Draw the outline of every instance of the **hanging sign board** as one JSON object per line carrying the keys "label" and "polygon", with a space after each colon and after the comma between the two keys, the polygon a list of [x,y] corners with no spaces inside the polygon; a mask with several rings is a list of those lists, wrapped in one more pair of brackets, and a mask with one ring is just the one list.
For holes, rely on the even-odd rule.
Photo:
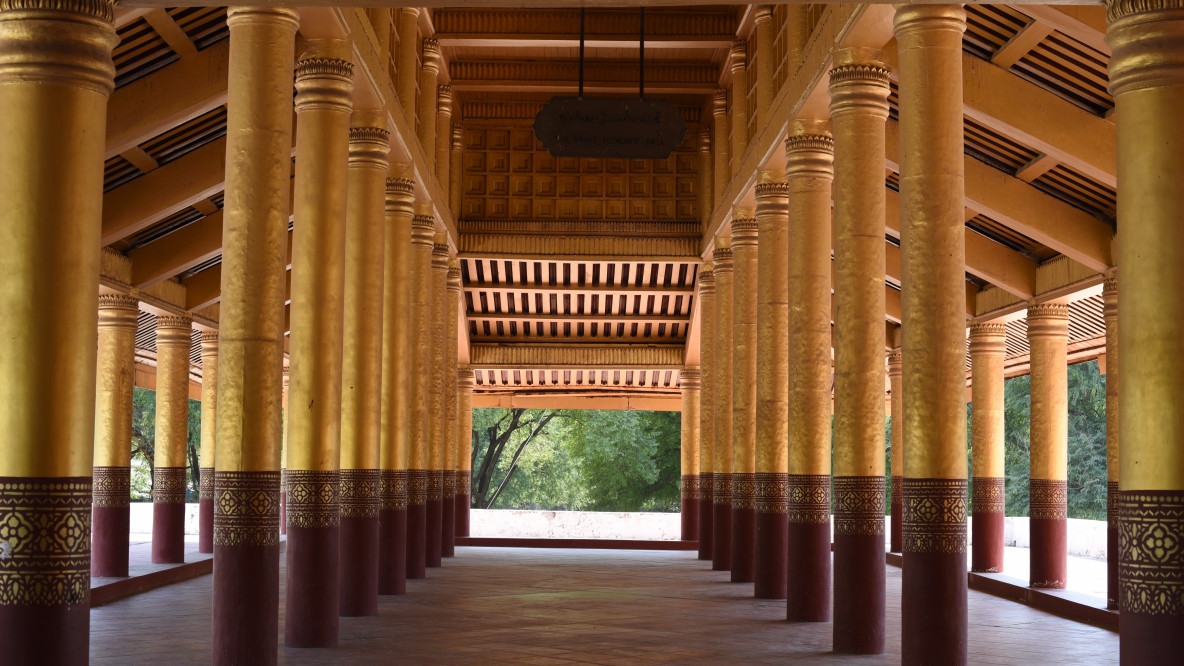
{"label": "hanging sign board", "polygon": [[686,132],[686,125],[678,111],[669,101],[661,99],[633,99],[553,97],[536,117],[534,124],[535,136],[554,157],[583,157],[661,159],[668,157],[682,142]]}

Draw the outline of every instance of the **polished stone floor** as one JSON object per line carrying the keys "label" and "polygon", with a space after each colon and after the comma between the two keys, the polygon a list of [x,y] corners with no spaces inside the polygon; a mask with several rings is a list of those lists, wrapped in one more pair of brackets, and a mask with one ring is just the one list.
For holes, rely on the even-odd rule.
{"label": "polished stone floor", "polygon": [[[456,558],[446,560],[443,568],[429,570],[429,579],[409,582],[407,596],[381,598],[378,617],[341,619],[339,648],[311,650],[280,648],[281,664],[631,664],[900,663],[900,569],[888,566],[888,653],[871,657],[841,657],[830,653],[831,624],[790,624],[784,621],[784,602],[751,599],[752,584],[729,584],[727,572],[713,572],[691,552],[478,548],[458,548]],[[204,576],[92,610],[91,660],[95,664],[209,664],[211,576]],[[1117,664],[1118,634],[970,590],[970,656],[973,664]]]}

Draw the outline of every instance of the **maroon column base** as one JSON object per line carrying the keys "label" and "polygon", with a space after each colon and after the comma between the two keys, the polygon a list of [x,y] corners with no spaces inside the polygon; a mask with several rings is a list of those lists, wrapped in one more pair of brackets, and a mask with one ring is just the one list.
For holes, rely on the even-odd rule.
{"label": "maroon column base", "polygon": [[338,614],[339,580],[335,574],[339,569],[339,544],[340,533],[338,525],[323,527],[304,527],[294,524],[288,528],[286,552],[286,587],[284,644],[290,647],[306,648],[335,647],[338,643],[339,627]]}
{"label": "maroon column base", "polygon": [[715,503],[713,509],[712,570],[731,571],[731,530],[732,508],[730,503],[725,504]]}
{"label": "maroon column base", "polygon": [[855,654],[879,654],[885,652],[886,569],[882,519],[880,532],[872,534],[836,534],[834,540],[834,605],[833,648],[835,652]]}
{"label": "maroon column base", "polygon": [[756,527],[756,540],[754,586],[754,597],[766,599],[785,599],[787,592],[787,572],[788,524],[784,506],[780,512],[765,512],[758,510],[755,515]]}
{"label": "maroon column base", "polygon": [[1179,546],[1180,538],[1184,533],[1184,491],[1149,490],[1122,491],[1118,495],[1117,510],[1120,526],[1120,588],[1121,592],[1120,659],[1122,664],[1178,664],[1184,651],[1184,600],[1180,592],[1184,587],[1184,551]]}
{"label": "maroon column base", "polygon": [[734,508],[732,514],[732,555],[731,582],[741,582],[746,583],[754,581],[755,561],[755,510],[751,508]]}
{"label": "maroon column base", "polygon": [[94,506],[92,510],[92,540],[91,575],[98,577],[128,577],[129,560],[130,506],[108,507]]}
{"label": "maroon column base", "polygon": [[830,620],[831,564],[831,534],[829,521],[808,523],[787,522],[787,540],[789,545],[787,555],[787,620],[799,622],[826,622]]}
{"label": "maroon column base", "polygon": [[406,536],[406,579],[424,579],[426,574],[426,505],[422,503],[416,504],[409,503],[407,511]]}
{"label": "maroon column base", "polygon": [[455,557],[455,517],[456,513],[455,504],[456,498],[453,496],[444,499],[442,502],[442,530],[441,553],[442,557]]}
{"label": "maroon column base", "polygon": [[891,480],[892,484],[890,511],[890,540],[889,551],[895,553],[900,553],[902,550],[903,536],[902,521],[902,489],[901,487],[902,477],[898,476],[893,476]]}
{"label": "maroon column base", "polygon": [[4,655],[3,661],[7,664],[32,665],[48,664],[86,666],[89,658],[89,596],[80,603],[67,605],[0,605],[0,648]]}
{"label": "maroon column base", "polygon": [[713,552],[714,509],[713,496],[713,474],[700,474],[700,490],[698,514],[698,560],[711,560]]}
{"label": "maroon column base", "polygon": [[153,502],[153,525],[151,551],[151,563],[163,564],[184,563],[184,527],[185,503],[173,503]]}
{"label": "maroon column base", "polygon": [[698,511],[699,507],[699,499],[692,497],[682,497],[680,504],[680,516],[681,520],[680,539],[686,541],[693,541],[698,539],[699,517]]}
{"label": "maroon column base", "polygon": [[902,588],[902,664],[967,664],[967,604],[966,529],[967,481],[953,479],[905,478],[903,482],[904,505],[902,515],[904,532]]}
{"label": "maroon column base", "polygon": [[1030,586],[1038,588],[1061,589],[1066,588],[1067,576],[1067,520],[1063,518],[1057,519],[1044,519],[1030,518]]}
{"label": "maroon column base", "polygon": [[[470,515],[471,497],[466,487],[465,492],[459,493],[456,497],[455,510],[455,536],[460,537],[466,537],[470,536]],[[464,476],[466,480],[468,476],[466,472]]]}
{"label": "maroon column base", "polygon": [[975,511],[971,522],[972,538],[971,570],[975,572],[990,573],[998,573],[1003,571],[1004,559],[1004,531],[1005,517],[1003,512],[989,512]]}
{"label": "maroon column base", "polygon": [[286,482],[281,486],[280,499],[280,535],[286,535],[287,531],[286,491]]}
{"label": "maroon column base", "polygon": [[212,498],[204,498],[199,500],[199,539],[198,552],[203,553],[213,553],[213,502]]}
{"label": "maroon column base", "polygon": [[405,594],[407,569],[406,555],[407,509],[384,509],[379,512],[378,579],[378,594],[383,595]]}
{"label": "maroon column base", "polygon": [[356,517],[343,515],[340,519],[340,574],[339,615],[346,617],[370,616],[378,613],[378,535],[379,525],[377,511],[372,516]]}
{"label": "maroon column base", "polygon": [[426,504],[426,512],[425,523],[426,527],[425,538],[425,562],[427,567],[440,567],[442,563],[441,543],[442,537],[442,504],[440,499],[429,499]]}
{"label": "maroon column base", "polygon": [[1119,519],[1117,505],[1119,497],[1118,482],[1107,482],[1107,609],[1119,610],[1120,589],[1119,576],[1120,567],[1119,548],[1120,540],[1118,523]]}

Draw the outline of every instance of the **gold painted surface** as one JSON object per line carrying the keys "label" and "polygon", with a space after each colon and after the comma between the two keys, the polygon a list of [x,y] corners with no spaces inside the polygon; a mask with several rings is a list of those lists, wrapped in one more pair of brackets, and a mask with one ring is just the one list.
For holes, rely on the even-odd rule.
{"label": "gold painted surface", "polygon": [[408,126],[412,128],[416,127],[416,88],[417,82],[416,69],[417,48],[419,44],[418,33],[418,17],[421,10],[413,7],[403,7],[397,10],[396,27],[398,39],[398,46],[396,55],[397,95]]}
{"label": "gold painted surface", "polygon": [[345,242],[344,341],[341,400],[341,469],[378,469],[381,408],[382,341],[384,265],[385,185],[388,167],[389,135],[385,129],[372,126],[359,126],[349,128],[348,181]]}
{"label": "gold painted surface", "polygon": [[1006,327],[1002,324],[989,323],[972,325],[969,334],[969,350],[972,369],[972,478],[1002,478],[1004,474],[1004,363],[1006,352]]}
{"label": "gold painted surface", "polygon": [[438,89],[438,103],[434,151],[435,157],[437,182],[447,185],[450,181],[450,160],[453,95],[451,86],[441,85]]}
{"label": "gold painted surface", "polygon": [[446,437],[445,379],[446,369],[447,305],[447,272],[448,250],[446,234],[437,233],[431,259],[430,295],[431,299],[430,320],[431,333],[430,346],[430,364],[427,374],[429,382],[428,409],[429,437],[428,470],[435,472],[434,476],[429,476],[429,486],[429,493],[439,494],[440,473],[443,469],[446,456],[445,450],[452,440]]}
{"label": "gold painted surface", "polygon": [[1105,364],[1106,386],[1106,433],[1107,479],[1108,483],[1117,484],[1119,480],[1120,401],[1121,367],[1119,361],[1120,354],[1118,335],[1118,285],[1117,268],[1108,273],[1103,286],[1103,313],[1106,330],[1106,347]]}
{"label": "gold painted surface", "polygon": [[884,181],[885,120],[888,116],[889,70],[876,59],[878,52],[848,47],[835,53],[836,67],[830,71],[829,94],[834,136],[834,419],[834,476],[884,476],[884,412],[883,379],[885,370],[883,350],[885,301],[885,245],[883,241],[886,200]]}
{"label": "gold painted surface", "polygon": [[1184,500],[1179,492],[1126,492],[1125,487],[1117,505],[1119,538],[1120,583],[1119,592],[1121,599],[1119,606],[1124,611],[1147,616],[1170,616],[1177,621],[1184,612],[1184,581],[1180,575],[1179,536],[1184,528]]}
{"label": "gold painted surface", "polygon": [[[457,469],[459,455],[458,450],[458,345],[459,325],[458,321],[461,298],[461,273],[458,259],[454,257],[448,259],[446,285],[446,321],[447,335],[445,339],[445,363],[443,368],[444,386],[443,395],[445,402],[445,425],[442,446],[445,457],[443,466],[447,473]],[[449,479],[445,481],[447,491]]]}
{"label": "gold painted surface", "polygon": [[0,137],[0,215],[4,246],[0,269],[0,419],[0,476],[90,477],[94,452],[97,310],[94,302],[98,287],[105,116],[114,74],[110,51],[117,40],[111,21],[114,2],[65,3],[79,12],[36,9],[39,3],[8,4],[0,14]]}
{"label": "gold painted surface", "polygon": [[216,470],[214,496],[214,546],[276,546],[279,542],[279,496],[281,475],[279,471],[263,472],[249,472]]}
{"label": "gold painted surface", "polygon": [[157,317],[156,326],[157,366],[156,371],[156,403],[154,464],[157,468],[172,467],[186,468],[188,464],[187,453],[190,348],[192,343],[191,322],[187,317]]}
{"label": "gold painted surface", "polygon": [[[692,484],[697,484],[699,468],[700,412],[699,413],[700,393],[700,374],[698,369],[689,367],[680,370],[681,410],[681,475],[685,483],[689,476]],[[694,485],[695,494],[694,498],[698,500],[697,485]],[[684,484],[684,495],[687,489]]]}
{"label": "gold painted surface", "polygon": [[459,449],[458,469],[461,473],[458,477],[458,492],[469,493],[468,485],[472,468],[472,396],[474,384],[474,375],[472,369],[462,366],[458,371],[458,428],[457,433]]}
{"label": "gold painted surface", "polygon": [[729,55],[732,78],[730,126],[732,130],[731,135],[731,167],[728,172],[733,177],[737,176],[747,147],[748,139],[748,117],[747,100],[748,82],[746,67],[746,42],[742,40],[733,41]]}
{"label": "gold painted surface", "polygon": [[905,470],[910,479],[967,479],[965,385],[965,350],[964,172],[961,63],[965,13],[960,5],[912,5],[896,10],[893,27],[898,43],[900,115],[899,126],[901,240],[902,244],[902,307]]}
{"label": "gold painted surface", "polygon": [[135,336],[137,328],[138,300],[118,293],[98,297],[98,354],[95,416],[94,467],[130,467],[130,444],[132,431],[132,406],[134,379]]}
{"label": "gold painted surface", "polygon": [[788,372],[789,321],[788,317],[789,279],[788,185],[782,181],[756,185],[756,215],[759,236],[758,255],[756,357],[758,361],[756,378],[756,472],[766,474],[786,474],[788,470],[789,435],[788,410],[789,377]]}
{"label": "gold painted surface", "polygon": [[771,121],[770,112],[775,91],[774,86],[774,70],[776,65],[774,43],[776,29],[773,23],[773,9],[767,5],[756,8],[754,15],[757,54],[756,59],[758,64],[756,92],[757,106],[755,113],[759,123],[767,124]]}
{"label": "gold painted surface", "polygon": [[712,474],[714,470],[715,412],[715,379],[716,375],[715,360],[715,304],[716,300],[715,291],[714,265],[709,261],[701,266],[698,279],[701,315],[700,320],[700,409],[699,473],[703,475]]}
{"label": "gold painted surface", "polygon": [[284,488],[286,495],[285,517],[289,527],[324,529],[337,526],[339,522],[340,475],[337,469],[327,470],[311,470],[287,469],[284,475]]}
{"label": "gold painted surface", "polygon": [[338,469],[342,418],[342,350],[344,314],[347,161],[350,117],[352,109],[352,69],[346,44],[340,40],[313,40],[296,65],[296,156],[293,213],[289,359],[289,405],[295,407],[287,412],[286,470],[334,471]]}
{"label": "gold painted surface", "polygon": [[419,77],[418,137],[427,171],[433,171],[435,158],[437,107],[437,76],[440,68],[441,54],[439,43],[433,37],[423,40]]}
{"label": "gold painted surface", "polygon": [[[424,470],[428,469],[429,409],[430,382],[426,380],[431,370],[431,269],[434,234],[434,221],[431,216],[415,215],[412,220],[411,263],[411,372],[411,410],[408,470]],[[413,475],[409,480],[410,485],[417,481]],[[415,488],[409,485],[409,497]]]}
{"label": "gold painted surface", "polygon": [[1123,225],[1117,263],[1123,274],[1119,284],[1118,347],[1122,365],[1119,436],[1121,447],[1119,484],[1124,494],[1129,491],[1184,490],[1184,412],[1177,403],[1184,392],[1184,378],[1177,361],[1184,357],[1184,263],[1180,259],[1180,248],[1184,247],[1184,194],[1179,185],[1184,169],[1184,126],[1179,121],[1184,95],[1180,74],[1184,66],[1184,11],[1179,0],[1152,2],[1112,0],[1108,3],[1110,20],[1106,40],[1113,52],[1109,64],[1110,90],[1116,101],[1118,160],[1118,219],[1138,222]]}
{"label": "gold painted surface", "polygon": [[729,138],[729,119],[727,113],[728,90],[722,88],[715,91],[712,108],[714,123],[713,127],[715,156],[714,167],[714,179],[713,209],[724,203],[724,198],[731,180],[731,175]]}
{"label": "gold painted surface", "polygon": [[887,355],[887,362],[891,396],[891,476],[895,479],[902,478],[904,469],[903,432],[903,357],[902,350],[898,347],[894,347]]}
{"label": "gold painted surface", "polygon": [[[220,320],[219,407],[217,417],[217,474],[267,472],[279,469],[282,433],[281,400],[282,392],[288,222],[289,215],[294,39],[299,16],[291,9],[233,8],[229,10],[230,42],[226,183],[223,225]],[[216,528],[214,540],[254,540],[249,534],[219,536]],[[227,523],[225,529],[240,530],[238,523]],[[216,496],[224,493],[218,486]]]}
{"label": "gold painted surface", "polygon": [[701,230],[706,226],[714,207],[714,183],[711,128],[705,127],[700,130],[698,146],[699,196],[699,214],[702,221],[699,226]]}
{"label": "gold painted surface", "polygon": [[91,478],[83,477],[48,479],[0,478],[0,542],[5,544],[4,564],[0,569],[0,607],[24,606],[57,608],[88,605],[90,589]]}
{"label": "gold painted surface", "polygon": [[1067,478],[1067,460],[1068,416],[1067,382],[1068,306],[1059,304],[1039,304],[1028,307],[1027,334],[1031,351],[1030,359],[1031,395],[1030,430],[1030,479],[1062,481]]}
{"label": "gold painted surface", "polygon": [[790,475],[829,475],[831,471],[831,222],[831,190],[833,175],[833,142],[828,122],[799,120],[793,123],[786,145],[786,176],[789,193],[788,315],[789,319],[788,408],[789,448],[788,471]]}
{"label": "gold painted surface", "polygon": [[411,225],[413,214],[413,182],[406,179],[387,179],[386,184],[386,226],[384,236],[384,278],[382,404],[380,451],[380,470],[406,470],[408,465],[411,411],[411,389],[410,385],[412,358],[411,337]]}
{"label": "gold painted surface", "polygon": [[732,329],[732,408],[733,472],[739,474],[753,474],[756,470],[757,397],[757,336],[758,224],[755,218],[739,218],[732,221],[733,282]]}
{"label": "gold painted surface", "polygon": [[714,402],[713,474],[717,483],[729,483],[733,462],[733,414],[732,410],[733,360],[733,256],[729,237],[721,236],[716,239],[716,248],[713,253],[715,286],[715,308],[713,364]]}
{"label": "gold painted surface", "polygon": [[464,129],[461,122],[452,122],[451,133],[449,175],[449,205],[454,218],[460,220],[462,209],[462,186],[463,176],[462,153],[464,142]]}
{"label": "gold painted surface", "polygon": [[213,469],[216,464],[216,434],[218,355],[218,331],[203,331],[201,337],[202,381],[201,406],[201,446],[199,456],[199,463],[201,470],[201,483],[206,485],[208,469],[208,481],[211,491],[213,482]]}

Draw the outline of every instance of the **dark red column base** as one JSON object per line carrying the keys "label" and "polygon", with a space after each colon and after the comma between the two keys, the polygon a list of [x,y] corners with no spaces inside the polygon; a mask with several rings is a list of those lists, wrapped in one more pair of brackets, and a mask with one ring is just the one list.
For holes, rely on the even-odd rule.
{"label": "dark red column base", "polygon": [[455,517],[456,513],[455,504],[456,496],[453,496],[442,499],[442,530],[441,553],[442,557],[450,558],[455,556]]}
{"label": "dark red column base", "polygon": [[457,479],[464,484],[465,492],[457,494],[455,505],[455,515],[456,521],[455,532],[455,536],[460,537],[466,537],[470,536],[470,516],[471,496],[468,490],[468,473],[463,473],[463,479]]}
{"label": "dark red column base", "polygon": [[902,514],[904,534],[901,613],[902,617],[902,664],[967,664],[968,584],[967,580],[966,535],[967,481],[958,479],[905,478],[902,485],[904,502]]}
{"label": "dark red column base", "polygon": [[442,563],[441,543],[442,537],[442,504],[440,499],[429,499],[426,504],[425,523],[426,527],[425,538],[425,563],[428,568],[440,567]]}
{"label": "dark red column base", "polygon": [[1118,524],[1119,518],[1117,506],[1119,498],[1118,482],[1107,482],[1107,609],[1118,610],[1120,595],[1119,556],[1120,533]]}
{"label": "dark red column base", "polygon": [[1004,568],[1004,534],[1005,516],[1003,512],[991,512],[975,511],[971,522],[972,536],[971,570],[975,572],[988,573],[1001,573]]}
{"label": "dark red column base", "polygon": [[214,665],[251,664],[255,666],[271,666],[277,663],[278,651],[279,573],[279,502],[280,474],[276,472],[225,472],[218,470],[215,474],[215,525],[212,623],[213,627],[212,648]]}
{"label": "dark red column base", "polygon": [[1062,589],[1066,587],[1067,579],[1067,520],[1063,518],[1057,519],[1046,519],[1030,518],[1030,585],[1037,588]]}
{"label": "dark red column base", "polygon": [[738,583],[754,582],[755,570],[755,508],[738,508],[734,506],[732,514],[732,555],[731,582]]}
{"label": "dark red column base", "polygon": [[383,509],[379,511],[378,591],[379,595],[397,595],[405,593],[407,568],[406,557],[407,509]]}
{"label": "dark red column base", "polygon": [[151,551],[151,563],[163,564],[184,563],[184,535],[185,503],[171,503],[153,502],[153,525]]}
{"label": "dark red column base", "polygon": [[407,566],[406,573],[406,579],[424,579],[426,574],[426,504],[409,504],[407,511],[406,562]]}
{"label": "dark red column base", "polygon": [[286,535],[287,521],[286,500],[287,478],[287,473],[285,469],[282,474],[282,478],[280,496],[280,519],[279,527],[281,535]]}
{"label": "dark red column base", "polygon": [[129,564],[130,507],[103,507],[95,505],[92,510],[92,542],[91,575],[98,577],[127,577]]}
{"label": "dark red column base", "polygon": [[854,654],[882,654],[885,650],[886,569],[883,531],[873,534],[836,534],[834,538],[834,609],[833,648],[835,652]]}
{"label": "dark red column base", "polygon": [[714,511],[713,494],[713,475],[709,473],[700,475],[700,489],[698,515],[698,560],[711,560],[713,552]]}
{"label": "dark red column base", "polygon": [[36,604],[20,605],[0,605],[0,648],[3,652],[3,663],[18,665],[40,665],[45,664],[86,666],[89,658],[89,596],[78,604],[45,606]]}
{"label": "dark red column base", "polygon": [[344,617],[375,616],[378,611],[378,540],[379,520],[376,510],[372,516],[358,517],[340,516],[340,575],[339,614]]}
{"label": "dark red column base", "polygon": [[902,549],[903,538],[902,517],[902,477],[894,475],[891,479],[891,486],[889,552],[900,553]]}
{"label": "dark red column base", "polygon": [[286,552],[286,587],[284,644],[290,647],[306,648],[333,647],[338,646],[339,626],[338,616],[339,580],[335,574],[339,569],[339,526],[335,524],[323,527],[304,527],[293,524],[288,528]]}
{"label": "dark red column base", "polygon": [[807,523],[789,522],[787,526],[787,620],[800,622],[828,622],[831,617],[831,533],[829,521]]}
{"label": "dark red column base", "polygon": [[754,597],[765,599],[785,599],[787,592],[787,565],[788,529],[787,516],[784,510],[779,512],[763,512],[758,509],[755,515],[756,541],[754,583]]}
{"label": "dark red column base", "polygon": [[198,552],[203,553],[213,553],[213,499],[199,499],[199,539]]}
{"label": "dark red column base", "polygon": [[686,541],[693,541],[698,539],[699,517],[698,512],[699,506],[699,502],[698,498],[688,497],[683,496],[680,502],[680,539]]}
{"label": "dark red column base", "polygon": [[731,530],[732,508],[730,503],[724,504],[715,503],[713,509],[712,570],[725,571],[731,571]]}

